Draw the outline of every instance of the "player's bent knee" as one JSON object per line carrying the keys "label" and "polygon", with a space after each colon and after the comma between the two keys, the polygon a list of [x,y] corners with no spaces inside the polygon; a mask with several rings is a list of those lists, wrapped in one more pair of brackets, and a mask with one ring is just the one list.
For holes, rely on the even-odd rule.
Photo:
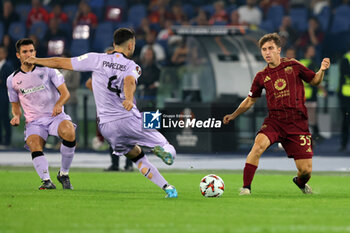
{"label": "player's bent knee", "polygon": [[59,131],[59,135],[63,140],[70,141],[74,141],[75,139],[75,132],[74,127],[72,128],[66,128],[62,129]]}
{"label": "player's bent knee", "polygon": [[70,121],[66,120],[59,125],[58,132],[59,136],[64,140],[70,141],[74,141],[75,139],[75,129],[73,125]]}
{"label": "player's bent knee", "polygon": [[[133,157],[127,156],[130,160],[131,158],[131,161],[135,163],[146,155],[144,153],[141,149],[140,152],[136,157]],[[141,162],[138,164],[139,168],[140,169],[142,165],[142,162]]]}
{"label": "player's bent knee", "polygon": [[44,142],[45,142],[40,136],[36,135],[31,135],[27,138],[26,143],[28,146],[31,152],[36,151],[42,151],[43,149]]}
{"label": "player's bent knee", "polygon": [[299,169],[299,170],[302,175],[308,175],[312,173],[312,167],[310,166],[306,166]]}
{"label": "player's bent knee", "polygon": [[312,172],[312,168],[310,167],[305,168],[307,169],[303,169],[305,170],[301,173],[306,174],[311,174]]}
{"label": "player's bent knee", "polygon": [[266,149],[267,148],[260,143],[255,143],[255,144],[253,148],[253,152],[256,156],[260,158],[262,153],[263,153]]}

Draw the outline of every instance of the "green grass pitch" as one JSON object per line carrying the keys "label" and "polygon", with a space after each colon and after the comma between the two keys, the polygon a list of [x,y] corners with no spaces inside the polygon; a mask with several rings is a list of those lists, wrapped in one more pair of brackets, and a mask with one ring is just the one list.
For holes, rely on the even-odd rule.
{"label": "green grass pitch", "polygon": [[[70,175],[74,190],[63,190],[55,177],[57,169],[51,168],[51,176],[57,186],[57,190],[37,190],[40,184],[39,179],[33,168],[22,168],[0,167],[0,233],[20,232],[21,233],[40,232],[74,233],[79,232],[90,233],[116,232],[120,233],[155,232],[167,233],[206,232],[281,232],[285,233],[292,232],[350,232],[350,173],[314,173],[309,184],[314,188],[315,195],[303,195],[292,181],[294,173],[290,172],[270,172],[258,171],[253,182],[253,196],[238,196],[238,189],[241,185],[242,176],[241,171],[161,171],[166,179],[177,188],[179,195],[178,199],[164,199],[165,193],[137,172],[126,173],[120,172],[110,173],[89,169],[72,169]],[[221,198],[204,198],[199,191],[199,183],[202,177],[213,172],[222,177],[225,182],[225,192]]]}

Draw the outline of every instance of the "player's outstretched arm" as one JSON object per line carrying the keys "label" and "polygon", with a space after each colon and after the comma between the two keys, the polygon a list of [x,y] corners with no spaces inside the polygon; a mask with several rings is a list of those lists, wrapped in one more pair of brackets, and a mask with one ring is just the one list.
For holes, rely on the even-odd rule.
{"label": "player's outstretched arm", "polygon": [[314,77],[310,83],[312,85],[317,86],[323,81],[324,75],[326,70],[329,69],[330,65],[331,65],[330,60],[329,58],[324,58],[321,63],[321,66],[319,70]]}
{"label": "player's outstretched arm", "polygon": [[253,98],[248,96],[248,97],[244,99],[236,110],[231,114],[225,115],[223,119],[223,123],[226,124],[227,124],[232,120],[233,120],[241,114],[245,112],[253,106],[257,100],[257,98]]}
{"label": "player's outstretched arm", "polygon": [[52,116],[56,116],[62,113],[62,106],[67,102],[70,97],[70,94],[65,83],[63,83],[57,88],[60,94],[60,97],[56,103],[53,110]]}
{"label": "player's outstretched arm", "polygon": [[32,64],[44,66],[52,68],[64,69],[69,70],[73,70],[72,64],[71,62],[71,58],[56,57],[46,58],[37,58],[33,56],[28,58],[23,62],[26,64]]}
{"label": "player's outstretched arm", "polygon": [[133,105],[134,91],[135,93],[136,87],[135,78],[132,76],[127,76],[124,80],[124,89],[125,99],[122,104],[123,104],[124,108],[129,111],[132,109]]}
{"label": "player's outstretched arm", "polygon": [[12,109],[12,113],[13,117],[10,122],[11,125],[14,126],[18,126],[20,123],[20,118],[22,114],[20,106],[20,103],[18,102],[12,102],[11,105]]}

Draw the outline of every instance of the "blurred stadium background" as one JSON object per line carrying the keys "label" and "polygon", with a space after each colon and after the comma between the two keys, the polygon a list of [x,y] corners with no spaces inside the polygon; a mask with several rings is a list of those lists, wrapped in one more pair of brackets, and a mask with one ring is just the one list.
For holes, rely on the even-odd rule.
{"label": "blurred stadium background", "polygon": [[[327,73],[324,83],[324,89],[318,91],[317,108],[320,133],[315,148],[316,154],[325,155],[347,155],[347,150],[340,151],[341,111],[338,97],[339,81],[339,63],[350,44],[350,6],[348,0],[316,0],[308,1],[290,0],[233,0],[219,1],[197,0],[178,1],[162,0],[134,0],[38,1],[9,1],[3,0],[1,6],[0,36],[1,44],[8,49],[8,59],[16,70],[19,64],[15,54],[14,42],[23,37],[31,37],[36,41],[37,57],[58,56],[75,56],[90,52],[102,52],[112,44],[113,33],[116,28],[129,27],[135,29],[137,42],[134,59],[143,68],[143,76],[140,80],[137,92],[138,107],[143,111],[160,109],[161,113],[187,113],[198,119],[216,118],[221,120],[224,115],[231,112],[247,94],[255,74],[265,66],[257,44],[259,37],[268,32],[278,32],[283,40],[283,56],[288,56],[286,50],[294,50],[294,58],[303,59],[305,50],[311,45],[316,51],[313,61],[318,65],[323,57],[331,57],[332,67]],[[265,100],[263,96],[253,109],[240,117],[231,125],[218,130],[195,130],[183,129],[161,130],[180,153],[219,153],[226,154],[231,153],[246,154],[266,114]],[[78,151],[105,151],[109,147],[96,141],[95,108],[92,93],[84,86],[91,74],[82,72],[78,85],[66,83],[77,100],[65,109],[78,124]],[[23,150],[23,119],[22,126],[12,129],[11,142],[6,145],[3,131],[1,150]],[[57,142],[53,138],[49,138],[46,149],[55,151]],[[276,146],[270,149],[271,153],[280,149]]]}

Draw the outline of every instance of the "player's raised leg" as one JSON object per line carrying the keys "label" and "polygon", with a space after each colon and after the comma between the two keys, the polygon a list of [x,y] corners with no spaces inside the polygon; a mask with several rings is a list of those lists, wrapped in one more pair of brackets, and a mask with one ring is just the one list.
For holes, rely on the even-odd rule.
{"label": "player's raised leg", "polygon": [[168,183],[164,178],[159,172],[158,169],[151,164],[144,153],[139,146],[135,146],[132,150],[127,153],[126,156],[134,162],[141,173],[144,176],[161,188],[165,191],[167,195],[165,196],[168,198],[176,198],[177,196],[177,192],[174,186],[168,184]]}
{"label": "player's raised leg", "polygon": [[73,188],[70,181],[68,173],[73,159],[76,146],[75,133],[75,129],[71,121],[67,120],[64,120],[59,124],[58,129],[58,134],[62,139],[63,140],[60,148],[61,156],[62,156],[61,161],[61,168],[57,176],[58,181],[62,184],[64,190],[65,189],[73,189]]}
{"label": "player's raised leg", "polygon": [[[176,156],[176,150],[159,131],[155,130],[144,130],[139,127],[141,126],[135,126],[138,128],[136,132],[139,138],[137,144],[148,147],[152,148],[152,152],[158,157],[162,159],[162,160],[165,164],[169,165],[173,164],[174,160]],[[142,122],[140,122],[139,125],[142,125]]]}
{"label": "player's raised leg", "polygon": [[170,144],[168,143],[163,146],[160,146],[158,145],[153,148],[153,150],[152,150],[155,155],[163,160],[163,162],[169,165],[173,164],[174,160],[176,156],[176,151],[174,147]]}
{"label": "player's raised leg", "polygon": [[52,183],[49,172],[49,168],[48,162],[43,152],[43,146],[45,142],[43,138],[38,135],[34,134],[32,134],[26,139],[26,143],[28,146],[31,152],[33,165],[37,173],[41,179],[43,183],[39,188],[40,189],[54,189],[56,188],[54,184]]}
{"label": "player's raised leg", "polygon": [[304,194],[312,194],[312,190],[310,186],[307,183],[311,177],[312,169],[312,160],[311,158],[309,159],[299,159],[295,160],[295,163],[298,170],[297,176],[293,178],[293,182],[297,185]]}
{"label": "player's raised leg", "polygon": [[250,152],[247,157],[244,170],[243,173],[243,186],[240,190],[240,195],[250,195],[251,191],[251,184],[255,174],[255,172],[258,166],[259,162],[259,160],[262,154],[270,145],[270,141],[268,137],[264,134],[260,133],[256,136],[254,144]]}

